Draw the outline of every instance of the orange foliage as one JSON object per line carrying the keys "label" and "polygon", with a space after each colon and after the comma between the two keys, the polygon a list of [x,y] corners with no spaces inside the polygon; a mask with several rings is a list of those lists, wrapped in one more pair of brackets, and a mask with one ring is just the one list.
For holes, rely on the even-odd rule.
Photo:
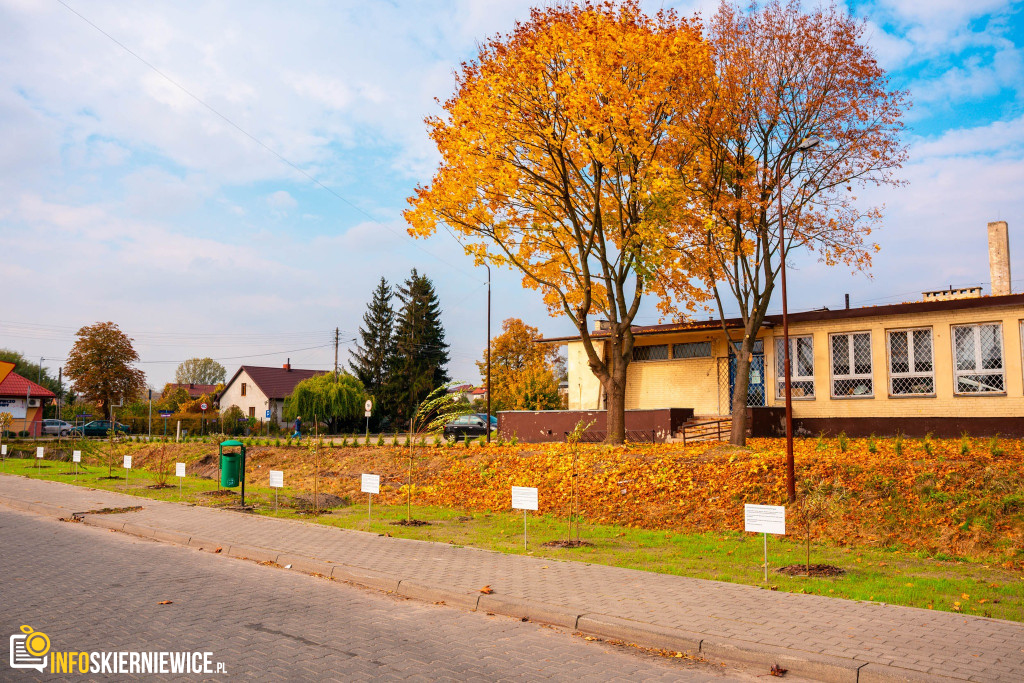
{"label": "orange foliage", "polygon": [[[831,483],[844,495],[839,514],[815,523],[815,535],[845,545],[893,546],[963,556],[987,558],[1024,566],[1024,450],[1020,441],[1001,441],[995,455],[985,440],[972,441],[969,454],[961,454],[962,442],[937,440],[923,441],[905,440],[899,455],[894,440],[879,440],[873,454],[870,440],[852,439],[844,453],[836,440],[797,440],[798,477]],[[582,514],[590,521],[693,531],[743,531],[743,503],[785,504],[784,440],[752,439],[750,451],[715,445],[580,446],[578,465]],[[566,444],[473,448],[420,448],[413,502],[469,510],[509,510],[511,486],[537,486],[541,512],[564,516],[569,508],[571,459]],[[404,503],[403,447],[371,450],[336,449],[327,453],[326,490],[359,499],[359,471],[382,473],[381,503]],[[791,533],[800,533],[796,510],[789,511]],[[286,466],[297,475],[300,464],[292,459]]]}

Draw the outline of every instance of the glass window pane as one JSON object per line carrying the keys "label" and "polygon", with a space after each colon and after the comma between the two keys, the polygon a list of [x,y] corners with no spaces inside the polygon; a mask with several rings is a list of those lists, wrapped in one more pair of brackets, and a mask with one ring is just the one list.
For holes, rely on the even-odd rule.
{"label": "glass window pane", "polygon": [[909,352],[907,341],[907,332],[903,331],[889,332],[890,371],[895,374],[906,373],[910,371]]}
{"label": "glass window pane", "polygon": [[914,371],[919,372],[933,372],[932,353],[932,334],[931,330],[913,330]]}
{"label": "glass window pane", "polygon": [[849,343],[847,335],[836,335],[831,338],[832,346],[832,354],[833,374],[838,375],[848,375],[850,367],[849,350]]}
{"label": "glass window pane", "polygon": [[871,358],[870,335],[866,333],[853,335],[854,374],[871,374]]}
{"label": "glass window pane", "polygon": [[975,367],[975,345],[974,328],[964,327],[954,328],[954,342],[956,357],[956,370],[973,370]]}
{"label": "glass window pane", "polygon": [[796,375],[803,377],[813,377],[813,339],[810,337],[804,337],[796,340],[796,355],[797,359],[796,364]]}

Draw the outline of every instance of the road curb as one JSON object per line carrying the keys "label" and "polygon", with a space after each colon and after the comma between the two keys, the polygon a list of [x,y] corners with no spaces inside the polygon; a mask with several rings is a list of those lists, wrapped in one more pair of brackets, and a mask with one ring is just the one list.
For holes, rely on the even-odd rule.
{"label": "road curb", "polygon": [[704,639],[700,648],[701,655],[707,659],[715,661],[721,660],[754,664],[770,667],[777,665],[788,670],[792,674],[832,683],[857,683],[859,670],[866,663],[850,659],[733,639],[722,639]]}
{"label": "road curb", "polygon": [[581,632],[609,639],[626,641],[650,647],[694,654],[700,653],[703,639],[701,635],[681,630],[644,623],[613,616],[593,613],[585,613],[578,618],[576,629]]}
{"label": "road curb", "polygon": [[431,602],[443,602],[447,605],[456,606],[473,611],[477,609],[480,594],[426,585],[403,579],[399,582],[396,593],[405,597]]}
{"label": "road curb", "polygon": [[926,673],[889,665],[883,665],[875,663],[867,663],[859,671],[858,683],[892,683],[896,682],[917,683],[924,683],[930,681],[952,681],[963,680],[940,675],[933,673]]}
{"label": "road curb", "polygon": [[511,617],[541,622],[576,630],[580,611],[525,599],[508,597],[491,594],[484,594],[479,597],[476,610],[500,614]]}
{"label": "road curb", "polygon": [[350,583],[361,586],[389,592],[397,592],[402,578],[383,572],[376,572],[353,566],[335,564],[332,569],[331,578],[335,580]]}

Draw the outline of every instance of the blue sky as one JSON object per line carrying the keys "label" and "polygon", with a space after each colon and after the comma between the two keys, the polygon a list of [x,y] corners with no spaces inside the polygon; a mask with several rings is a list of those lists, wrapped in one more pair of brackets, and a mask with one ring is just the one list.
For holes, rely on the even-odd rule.
{"label": "blue sky", "polygon": [[[82,325],[113,319],[135,340],[150,384],[160,388],[183,358],[210,355],[221,360],[230,373],[243,363],[327,368],[333,364],[332,329],[341,328],[343,363],[376,280],[401,281],[413,267],[433,278],[441,299],[455,378],[478,380],[474,364],[485,347],[486,277],[446,234],[419,242],[406,237],[401,212],[415,184],[428,180],[437,160],[422,122],[451,92],[456,65],[473,57],[477,42],[525,17],[531,3],[514,1],[126,3],[65,1],[109,38],[57,1],[0,0],[0,224],[6,291],[0,319],[0,346],[19,350],[56,370]],[[989,283],[985,228],[989,220],[1009,221],[1015,290],[1024,290],[1024,191],[1024,29],[1020,4],[990,0],[889,0],[841,5],[868,23],[869,42],[896,86],[910,91],[908,187],[869,192],[868,199],[886,204],[886,218],[871,276],[827,268],[795,255],[790,287],[792,309],[841,306],[847,292],[855,305],[913,300],[925,289]],[[572,332],[570,324],[547,315],[536,293],[523,290],[515,273],[494,271],[494,327],[514,315],[552,335]],[[714,9],[715,2],[649,2],[648,10],[671,5],[685,13]],[[222,119],[138,59],[144,60],[231,121]],[[659,321],[652,305],[640,313],[641,324]]]}

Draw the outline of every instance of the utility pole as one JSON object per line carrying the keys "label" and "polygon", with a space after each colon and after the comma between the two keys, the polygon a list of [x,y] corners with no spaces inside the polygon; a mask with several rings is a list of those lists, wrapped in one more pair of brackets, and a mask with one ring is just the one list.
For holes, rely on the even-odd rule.
{"label": "utility pole", "polygon": [[334,371],[335,379],[337,382],[338,376],[338,358],[339,336],[340,331],[337,326],[335,331],[334,348]]}

